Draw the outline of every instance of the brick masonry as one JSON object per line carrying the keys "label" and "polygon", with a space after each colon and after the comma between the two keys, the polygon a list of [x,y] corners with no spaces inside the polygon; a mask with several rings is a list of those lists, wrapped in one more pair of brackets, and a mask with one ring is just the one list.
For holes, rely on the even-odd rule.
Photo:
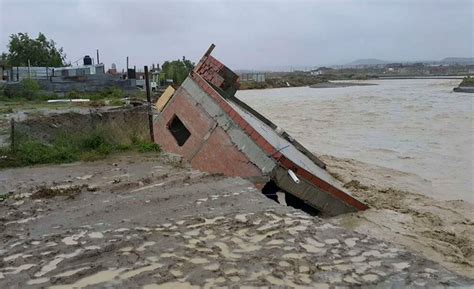
{"label": "brick masonry", "polygon": [[[271,143],[232,106],[230,101],[239,85],[237,76],[228,68],[210,55],[206,55],[176,93],[160,115],[156,118],[155,127],[155,140],[163,146],[164,150],[182,155],[186,159],[190,161],[194,168],[213,173],[221,173],[228,176],[255,177],[264,175],[274,178],[289,192],[306,201],[316,208],[329,215],[367,209],[368,207],[343,190],[335,179],[325,177],[321,178],[298,165]],[[183,146],[179,147],[176,141],[166,126],[175,115],[179,117],[192,135]],[[281,173],[290,169],[295,172],[300,179],[304,180],[304,188],[292,185],[287,174]],[[270,166],[274,170],[270,172],[264,170],[261,164],[271,160],[274,164]],[[242,130],[239,138],[231,133],[232,129]],[[249,141],[254,144],[255,148],[248,150]],[[211,104],[203,99],[212,99]],[[224,121],[219,115],[225,115]],[[258,158],[260,166],[255,162]],[[307,158],[303,161],[312,161]]]}
{"label": "brick masonry", "polygon": [[[231,141],[229,137],[206,112],[199,104],[195,103],[189,94],[185,89],[180,88],[175,94],[162,113],[155,122],[155,139],[162,147],[165,151],[175,153],[181,155],[193,165],[197,169],[212,173],[221,173],[228,176],[239,176],[243,177],[260,176],[262,173]],[[189,131],[191,135],[184,145],[180,147],[169,130],[168,125],[174,116],[177,115]]]}

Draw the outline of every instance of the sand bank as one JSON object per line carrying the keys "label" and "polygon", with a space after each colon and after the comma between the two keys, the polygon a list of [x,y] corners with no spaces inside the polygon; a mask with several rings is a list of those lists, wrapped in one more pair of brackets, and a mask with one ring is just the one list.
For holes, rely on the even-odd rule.
{"label": "sand bank", "polygon": [[412,251],[421,253],[428,259],[438,262],[450,270],[465,276],[474,276],[474,204],[462,200],[444,201],[427,197],[423,190],[431,190],[431,184],[427,181],[414,174],[406,173],[361,162],[350,159],[339,159],[328,156],[321,157],[328,165],[328,170],[346,185],[357,197],[369,204],[372,208],[364,212],[340,216],[332,220],[342,226],[359,232],[403,246]]}

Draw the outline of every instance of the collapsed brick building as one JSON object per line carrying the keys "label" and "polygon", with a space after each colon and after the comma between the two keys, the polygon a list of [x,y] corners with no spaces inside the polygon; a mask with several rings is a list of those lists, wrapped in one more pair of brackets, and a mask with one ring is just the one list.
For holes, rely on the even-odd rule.
{"label": "collapsed brick building", "polygon": [[258,187],[263,188],[265,193],[279,191],[286,193],[293,205],[300,202],[300,206],[310,207],[325,215],[333,215],[367,209],[366,205],[355,198],[335,179],[326,171],[325,164],[284,131],[234,96],[239,86],[238,76],[211,55],[214,45],[212,45],[179,88],[162,103],[159,114],[154,119],[155,140],[166,151],[178,154],[190,162],[193,167],[202,171],[213,173],[221,173],[227,176],[237,176],[250,179]]}

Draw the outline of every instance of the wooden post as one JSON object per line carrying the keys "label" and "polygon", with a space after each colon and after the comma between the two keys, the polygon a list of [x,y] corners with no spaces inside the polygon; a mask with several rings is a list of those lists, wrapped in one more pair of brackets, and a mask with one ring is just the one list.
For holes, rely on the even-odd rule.
{"label": "wooden post", "polygon": [[15,150],[15,122],[14,118],[11,118],[11,130],[10,134],[11,144],[11,151],[14,152]]}
{"label": "wooden post", "polygon": [[154,139],[153,120],[152,108],[151,99],[150,84],[149,79],[148,66],[144,66],[145,78],[146,95],[148,104],[148,116],[149,126],[150,138],[153,143],[155,142]]}

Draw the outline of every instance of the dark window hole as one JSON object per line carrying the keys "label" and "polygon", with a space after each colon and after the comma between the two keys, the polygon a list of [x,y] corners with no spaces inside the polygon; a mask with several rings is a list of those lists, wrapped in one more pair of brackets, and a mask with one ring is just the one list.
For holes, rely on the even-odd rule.
{"label": "dark window hole", "polygon": [[320,212],[299,198],[291,194],[280,189],[273,180],[269,180],[262,189],[262,193],[267,197],[272,200],[278,203],[292,207],[303,211],[310,215],[315,216],[320,214]]}
{"label": "dark window hole", "polygon": [[176,141],[179,146],[183,146],[187,140],[188,140],[191,135],[189,131],[178,117],[177,115],[174,115],[171,121],[169,122],[168,127],[169,130],[175,139]]}

